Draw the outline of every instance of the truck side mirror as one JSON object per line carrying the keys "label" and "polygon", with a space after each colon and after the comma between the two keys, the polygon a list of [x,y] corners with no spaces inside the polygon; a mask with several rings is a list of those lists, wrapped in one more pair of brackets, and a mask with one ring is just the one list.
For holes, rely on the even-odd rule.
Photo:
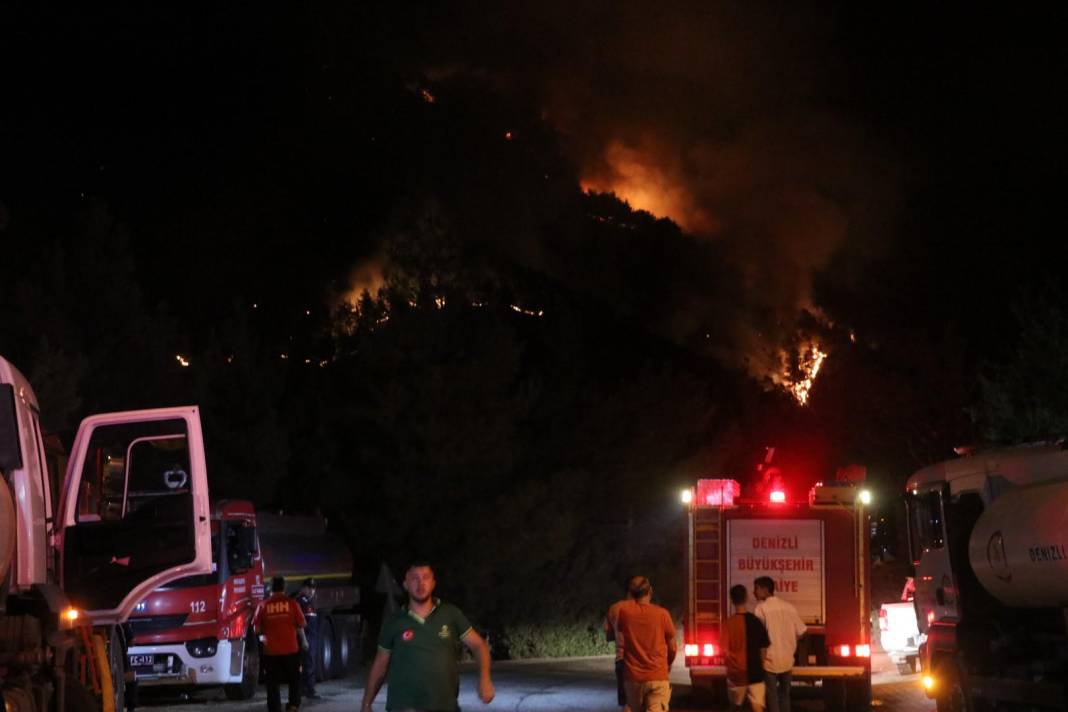
{"label": "truck side mirror", "polygon": [[15,405],[15,392],[12,384],[0,384],[0,471],[7,472],[21,468],[23,464]]}

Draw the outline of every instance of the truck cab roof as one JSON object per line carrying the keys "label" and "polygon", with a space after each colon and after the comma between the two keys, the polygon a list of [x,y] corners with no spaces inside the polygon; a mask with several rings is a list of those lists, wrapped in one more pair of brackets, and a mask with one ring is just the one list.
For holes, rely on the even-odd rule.
{"label": "truck cab roof", "polygon": [[906,485],[906,491],[917,491],[948,484],[951,492],[980,491],[989,476],[996,476],[1014,485],[1021,486],[1062,479],[1068,474],[1068,453],[1062,443],[1039,443],[974,451],[955,459],[942,462],[922,468],[909,478]]}

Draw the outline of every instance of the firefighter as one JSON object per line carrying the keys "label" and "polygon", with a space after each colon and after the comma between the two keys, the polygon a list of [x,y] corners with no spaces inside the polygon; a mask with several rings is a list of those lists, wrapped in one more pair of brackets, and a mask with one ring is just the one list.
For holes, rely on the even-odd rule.
{"label": "firefighter", "polygon": [[300,687],[300,651],[309,649],[304,632],[305,620],[299,605],[285,594],[283,577],[275,576],[271,585],[272,595],[260,603],[253,620],[254,629],[263,641],[264,661],[268,693],[268,712],[281,712],[280,695],[280,684],[284,679],[288,686],[288,697],[287,712],[299,710],[301,700]]}
{"label": "firefighter", "polygon": [[314,602],[317,586],[314,578],[306,578],[303,583],[296,597],[296,601],[305,617],[306,625],[305,629],[308,645],[303,655],[302,684],[302,690],[303,696],[313,700],[321,698],[315,688],[317,673],[318,635],[318,617],[314,606]]}

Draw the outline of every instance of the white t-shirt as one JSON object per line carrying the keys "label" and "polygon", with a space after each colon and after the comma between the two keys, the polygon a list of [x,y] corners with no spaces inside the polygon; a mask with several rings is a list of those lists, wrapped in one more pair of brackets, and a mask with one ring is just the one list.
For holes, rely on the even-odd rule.
{"label": "white t-shirt", "polygon": [[792,604],[775,596],[770,596],[757,605],[754,614],[765,624],[771,644],[764,652],[764,668],[766,672],[777,673],[787,672],[792,669],[798,639],[808,630]]}

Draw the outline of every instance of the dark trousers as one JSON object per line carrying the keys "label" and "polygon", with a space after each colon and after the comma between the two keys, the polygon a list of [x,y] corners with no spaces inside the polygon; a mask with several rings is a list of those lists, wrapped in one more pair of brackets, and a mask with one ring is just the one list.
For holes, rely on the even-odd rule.
{"label": "dark trousers", "polygon": [[300,678],[300,652],[289,655],[268,655],[264,657],[269,712],[281,712],[280,686],[284,681],[288,686],[288,708],[299,708],[301,701]]}
{"label": "dark trousers", "polygon": [[617,701],[620,706],[625,706],[627,702],[624,684],[624,664],[623,660],[615,660],[615,671],[617,683]]}
{"label": "dark trousers", "polygon": [[790,697],[792,677],[792,671],[780,673],[764,672],[766,708],[768,712],[790,712]]}
{"label": "dark trousers", "polygon": [[315,689],[317,668],[316,665],[317,638],[314,633],[307,635],[308,644],[308,650],[302,653],[302,660],[303,664],[301,678],[304,693],[314,693]]}

